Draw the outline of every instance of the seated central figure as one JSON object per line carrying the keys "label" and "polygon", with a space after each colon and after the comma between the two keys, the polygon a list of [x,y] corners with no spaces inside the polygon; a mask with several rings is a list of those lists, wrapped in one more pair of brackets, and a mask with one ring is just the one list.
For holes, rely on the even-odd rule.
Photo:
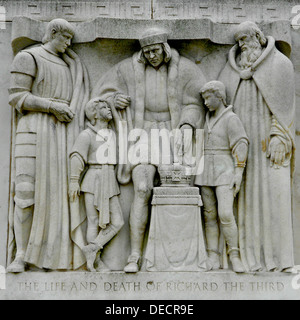
{"label": "seated central figure", "polygon": [[[141,51],[135,53],[132,57],[120,62],[101,78],[94,90],[92,97],[100,96],[104,99],[111,99],[116,109],[121,111],[130,108],[127,116],[128,124],[132,120],[132,129],[142,129],[148,134],[147,151],[149,155],[162,147],[156,146],[155,150],[151,149],[150,133],[153,129],[160,130],[165,129],[169,131],[176,129],[184,130],[202,128],[204,120],[204,108],[199,93],[198,88],[203,86],[206,82],[201,70],[193,62],[181,56],[175,49],[171,49],[167,42],[168,34],[160,30],[152,29],[146,31],[140,39]],[[140,157],[144,160],[131,166],[130,172],[134,187],[134,198],[131,209],[130,218],[131,254],[128,260],[128,265],[124,268],[125,272],[135,273],[139,271],[142,254],[144,235],[148,219],[148,204],[154,184],[154,180],[158,166],[162,163],[152,162],[151,157]],[[187,144],[192,144],[192,139],[186,140]],[[144,140],[140,139],[138,143],[142,144]]]}

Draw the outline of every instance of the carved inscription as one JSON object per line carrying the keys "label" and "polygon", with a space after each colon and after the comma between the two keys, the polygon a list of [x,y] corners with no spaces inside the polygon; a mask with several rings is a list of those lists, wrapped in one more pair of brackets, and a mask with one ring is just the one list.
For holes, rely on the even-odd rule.
{"label": "carved inscription", "polygon": [[53,293],[57,292],[70,294],[79,292],[102,293],[115,293],[119,294],[128,293],[137,293],[158,292],[156,293],[171,292],[175,293],[184,292],[190,292],[202,294],[215,292],[215,293],[238,292],[252,292],[261,293],[272,292],[276,293],[284,291],[286,289],[286,285],[280,281],[226,281],[222,282],[206,281],[202,282],[198,281],[130,281],[106,281],[100,282],[96,281],[79,281],[38,282],[32,281],[26,282],[18,282],[18,288],[19,292],[30,292],[34,293],[43,292]]}

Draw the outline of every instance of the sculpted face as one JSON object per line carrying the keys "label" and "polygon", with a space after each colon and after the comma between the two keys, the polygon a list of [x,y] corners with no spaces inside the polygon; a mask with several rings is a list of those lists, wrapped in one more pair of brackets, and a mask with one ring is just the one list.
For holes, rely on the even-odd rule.
{"label": "sculpted face", "polygon": [[71,44],[73,36],[69,33],[65,31],[66,32],[58,32],[54,33],[53,38],[51,42],[52,48],[58,53],[65,53],[66,50]]}
{"label": "sculpted face", "polygon": [[237,36],[236,41],[237,41],[242,52],[247,51],[254,48],[261,47],[260,43],[256,36],[254,35],[250,35],[250,33],[245,33],[247,32],[243,33],[242,33]]}
{"label": "sculpted face", "polygon": [[163,46],[160,44],[156,44],[148,46],[147,46],[143,48],[143,52],[145,57],[148,61],[154,68],[158,68],[159,66],[163,64],[164,60],[164,53]]}
{"label": "sculpted face", "polygon": [[211,91],[207,91],[202,94],[203,99],[206,106],[209,110],[210,112],[214,112],[215,111],[220,107],[221,103],[221,101],[219,97],[217,97],[215,93]]}
{"label": "sculpted face", "polygon": [[106,103],[102,103],[100,102],[97,107],[98,109],[98,115],[99,119],[104,119],[102,120],[108,121],[112,120],[112,112],[110,106]]}
{"label": "sculpted face", "polygon": [[236,35],[236,40],[241,50],[241,57],[240,66],[244,69],[250,68],[255,61],[259,58],[262,53],[262,46],[259,39],[257,35],[250,32],[244,31]]}

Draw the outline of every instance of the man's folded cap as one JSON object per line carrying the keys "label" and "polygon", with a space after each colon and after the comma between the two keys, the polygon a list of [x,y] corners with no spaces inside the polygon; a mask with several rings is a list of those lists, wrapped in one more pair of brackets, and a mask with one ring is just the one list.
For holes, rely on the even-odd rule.
{"label": "man's folded cap", "polygon": [[139,40],[140,42],[141,47],[143,48],[147,46],[153,45],[155,44],[166,43],[168,39],[168,35],[165,31],[160,29],[152,28],[153,29],[148,29],[141,37]]}

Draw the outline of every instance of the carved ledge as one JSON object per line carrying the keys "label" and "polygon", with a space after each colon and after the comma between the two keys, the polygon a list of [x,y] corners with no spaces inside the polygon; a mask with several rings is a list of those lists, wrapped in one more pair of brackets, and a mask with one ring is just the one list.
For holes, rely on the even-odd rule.
{"label": "carved ledge", "polygon": [[[169,34],[169,40],[195,40],[206,39],[218,44],[226,44],[230,45],[235,43],[233,35],[234,33],[235,25],[216,23],[209,19],[205,19],[193,20],[195,19],[183,20],[178,19],[170,20],[135,20],[131,19],[127,20],[121,19],[97,18],[91,21],[76,23],[76,34],[73,43],[85,43],[92,42],[99,38],[133,40],[138,39],[145,28],[149,28],[156,27],[165,29]],[[41,41],[44,34],[47,23],[29,18],[25,17],[17,17],[13,19],[12,40],[12,46],[15,54],[26,47]],[[291,52],[291,48],[290,21],[274,21],[276,22],[265,23],[260,26],[265,34],[273,36],[276,40],[282,52],[289,56]]]}

